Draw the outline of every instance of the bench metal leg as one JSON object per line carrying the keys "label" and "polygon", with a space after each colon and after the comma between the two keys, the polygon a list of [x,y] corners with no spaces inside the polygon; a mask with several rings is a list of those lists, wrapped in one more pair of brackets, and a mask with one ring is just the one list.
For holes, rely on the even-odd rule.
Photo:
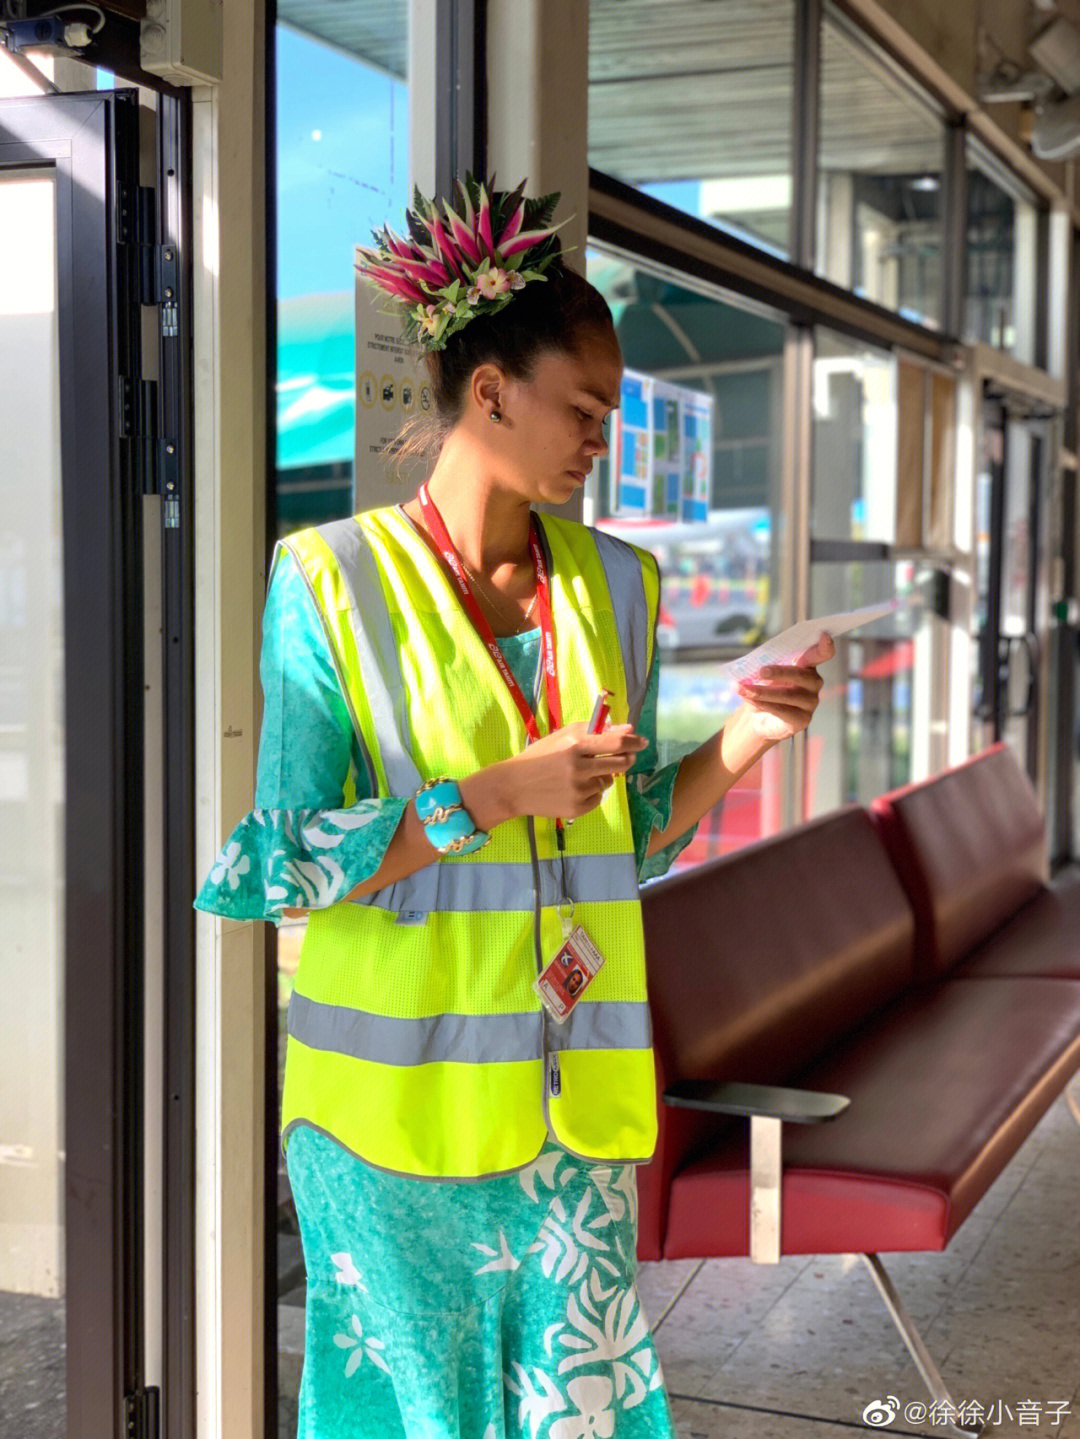
{"label": "bench metal leg", "polygon": [[[863,1253],[859,1256],[865,1261],[884,1301],[885,1305],[934,1401],[956,1410],[957,1406],[951,1397],[943,1379],[912,1319],[906,1310],[879,1256],[875,1253]],[[962,1428],[949,1423],[935,1426],[944,1433],[964,1439],[972,1439],[986,1430],[985,1424],[974,1430]]]}
{"label": "bench metal leg", "polygon": [[781,1251],[781,1202],[782,1180],[781,1145],[782,1121],[777,1117],[754,1115],[750,1121],[750,1259],[756,1263],[779,1263]]}

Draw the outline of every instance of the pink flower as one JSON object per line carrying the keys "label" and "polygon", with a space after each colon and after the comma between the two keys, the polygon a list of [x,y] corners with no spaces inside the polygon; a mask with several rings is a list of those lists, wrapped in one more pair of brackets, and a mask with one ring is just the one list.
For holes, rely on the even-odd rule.
{"label": "pink flower", "polygon": [[420,326],[430,335],[434,336],[440,322],[441,314],[438,306],[429,303],[424,308],[426,312],[417,316]]}
{"label": "pink flower", "polygon": [[487,299],[494,299],[508,292],[512,287],[512,279],[510,273],[498,268],[492,268],[478,276],[476,283],[481,294]]}

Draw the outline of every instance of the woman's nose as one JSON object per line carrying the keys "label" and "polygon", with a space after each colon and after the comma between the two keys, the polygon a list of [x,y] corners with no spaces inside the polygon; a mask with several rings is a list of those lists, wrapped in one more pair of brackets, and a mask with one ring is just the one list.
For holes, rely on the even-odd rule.
{"label": "woman's nose", "polygon": [[608,438],[605,431],[601,428],[590,432],[587,443],[591,452],[602,457],[608,453],[609,445]]}

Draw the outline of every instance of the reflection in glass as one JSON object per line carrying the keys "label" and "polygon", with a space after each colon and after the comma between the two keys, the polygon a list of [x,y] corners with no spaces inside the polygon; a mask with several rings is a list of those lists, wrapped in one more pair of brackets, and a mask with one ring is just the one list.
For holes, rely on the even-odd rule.
{"label": "reflection in glass", "polygon": [[968,196],[964,338],[968,342],[980,341],[1009,352],[1027,364],[1035,364],[1037,307],[1035,300],[1038,266],[1037,212],[1030,200],[1019,195],[1014,182],[1006,177],[987,152],[974,141],[969,141],[967,185]]}
{"label": "reflection in glass", "polygon": [[[737,656],[774,631],[778,605],[778,547],[775,543],[782,438],[781,369],[784,327],[774,319],[691,291],[622,259],[591,248],[587,252],[587,273],[612,308],[625,365],[620,408],[612,423],[609,454],[596,465],[585,494],[584,520],[650,550],[657,558],[662,576],[657,640],[661,663],[657,729],[662,763],[674,760],[712,735],[741,700],[719,671],[719,662]],[[699,862],[780,828],[778,769],[774,759],[744,777],[676,862],[683,865]]]}
{"label": "reflection in glass", "polygon": [[912,696],[916,646],[926,641],[922,588],[927,579],[912,560],[897,563],[869,561],[839,564],[817,563],[812,566],[810,612],[819,615],[846,611],[896,597],[906,602],[895,613],[836,639],[836,656],[822,670],[824,685],[808,736],[804,817],[811,818],[849,802],[863,803],[910,780],[913,706]]}
{"label": "reflection in glass", "polygon": [[944,155],[944,125],[927,103],[844,27],[826,18],[822,33],[822,71],[818,207],[818,271],[832,281],[915,321],[934,327],[942,321],[942,224],[941,183]]}
{"label": "reflection in glass", "polygon": [[64,637],[62,607],[58,330],[56,301],[54,184],[50,171],[8,172],[0,181],[0,838],[0,986],[13,1004],[0,1049],[0,1334],[8,1338],[0,1387],[0,1421],[5,1433],[60,1436],[66,1433],[65,1359],[64,1072]]}
{"label": "reflection in glass", "polygon": [[[277,351],[277,535],[345,516],[353,511],[357,391],[354,246],[371,242],[371,231],[387,222],[399,232],[410,197],[409,182],[408,2],[392,0],[375,7],[353,0],[314,8],[295,0],[278,0],[276,37],[278,346]],[[297,1399],[303,1355],[306,1278],[297,1219],[279,1151],[278,1274],[268,1279],[279,1299],[279,1433],[291,1436],[297,1432]],[[279,1117],[286,1037],[286,1017],[306,921],[284,921],[278,932],[278,1103],[268,1122],[275,1127]]]}
{"label": "reflection in glass", "polygon": [[896,361],[893,355],[820,328],[816,331],[813,373],[813,475],[810,531],[814,539],[863,540],[891,543],[895,540],[897,449]]}
{"label": "reflection in glass", "polygon": [[354,247],[371,241],[371,231],[387,222],[399,231],[410,196],[408,170],[407,1],[380,6],[378,21],[365,18],[366,6],[348,2],[309,15],[305,7],[281,0],[277,33],[277,274],[278,296],[277,394],[277,518],[279,535],[352,512],[356,411]]}
{"label": "reflection in glass", "polygon": [[705,6],[693,0],[641,0],[630,7],[621,0],[592,0],[589,9],[589,117],[588,164],[677,208],[786,258],[789,252],[794,21],[794,0],[728,0]]}

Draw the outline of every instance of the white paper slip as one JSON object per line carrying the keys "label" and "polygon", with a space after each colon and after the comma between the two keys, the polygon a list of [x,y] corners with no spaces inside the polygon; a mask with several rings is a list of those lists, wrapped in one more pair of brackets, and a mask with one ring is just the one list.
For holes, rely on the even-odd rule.
{"label": "white paper slip", "polygon": [[803,654],[812,648],[824,632],[834,637],[901,609],[905,601],[895,599],[845,613],[830,615],[801,622],[770,639],[745,655],[720,667],[721,672],[738,679],[747,679],[759,672],[762,667],[773,664],[791,665],[797,662]]}

